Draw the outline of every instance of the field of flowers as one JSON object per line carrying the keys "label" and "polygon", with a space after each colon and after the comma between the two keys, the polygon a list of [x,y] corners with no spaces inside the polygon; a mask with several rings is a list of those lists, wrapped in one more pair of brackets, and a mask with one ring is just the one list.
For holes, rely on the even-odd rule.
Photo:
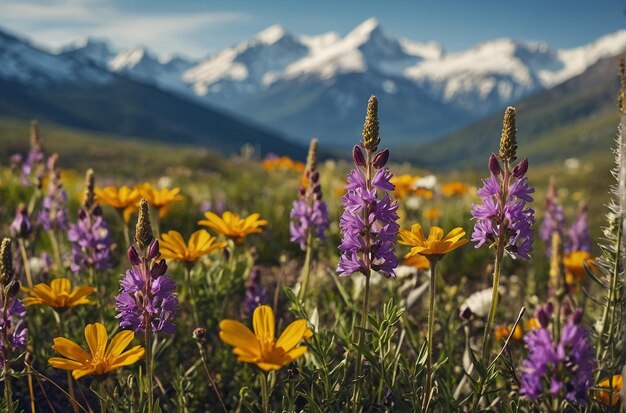
{"label": "field of flowers", "polygon": [[[368,101],[362,140],[355,141],[351,164],[318,160],[316,139],[311,141],[306,163],[278,156],[259,161],[244,156],[232,158],[224,168],[198,174],[187,165],[145,182],[115,173],[115,164],[77,172],[61,169],[63,154],[49,153],[36,123],[32,124],[29,152],[14,155],[0,173],[2,240],[0,250],[0,360],[2,364],[2,411],[77,412],[240,412],[431,411],[574,412],[619,411],[624,357],[623,227],[626,204],[626,165],[622,163],[622,138],[618,135],[612,199],[604,214],[589,217],[587,200],[559,196],[559,177],[532,182],[532,159],[519,159],[517,132],[514,107],[505,110],[498,152],[487,158],[481,180],[469,175],[439,177],[396,163],[380,135],[375,96]],[[576,194],[585,188],[567,188]]]}

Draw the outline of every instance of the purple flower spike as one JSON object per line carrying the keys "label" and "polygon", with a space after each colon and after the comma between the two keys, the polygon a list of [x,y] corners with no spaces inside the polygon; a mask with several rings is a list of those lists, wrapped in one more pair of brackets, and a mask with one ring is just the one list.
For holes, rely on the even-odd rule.
{"label": "purple flower spike", "polygon": [[584,203],[579,209],[578,215],[569,230],[570,240],[569,251],[584,251],[591,252],[591,237],[587,221],[587,208]]}
{"label": "purple flower spike", "polygon": [[253,267],[248,278],[248,282],[245,295],[245,314],[252,314],[256,308],[266,302],[267,298],[267,292],[261,283],[261,275],[260,271],[257,267]]}
{"label": "purple flower spike", "polygon": [[68,234],[68,239],[72,246],[72,254],[71,271],[78,273],[86,269],[91,268],[98,270],[105,270],[111,268],[112,260],[113,239],[109,228],[103,217],[101,208],[97,207],[90,213],[81,208],[79,211],[77,223],[71,225]]}
{"label": "purple flower spike", "polygon": [[[551,251],[552,235],[557,233],[563,241],[564,239],[563,235],[565,223],[563,208],[558,201],[554,180],[551,180],[549,189],[546,195],[545,208],[545,213],[539,233],[539,236],[546,246],[546,253],[549,257]],[[570,248],[566,243],[564,247],[565,252]]]}
{"label": "purple flower spike", "polygon": [[16,215],[9,229],[12,236],[18,238],[27,238],[31,234],[32,230],[32,224],[30,220],[26,206],[23,204],[19,204],[17,208]]}
{"label": "purple flower spike", "polygon": [[37,218],[38,223],[46,230],[58,230],[63,231],[68,229],[67,210],[67,194],[63,187],[57,163],[58,159],[57,155],[53,153],[48,160],[48,167],[50,179],[45,197],[42,202],[42,206]]}
{"label": "purple flower spike", "polygon": [[528,185],[527,178],[522,174],[527,171],[528,163],[526,158],[511,170],[501,167],[496,155],[492,154],[489,161],[490,177],[484,180],[477,193],[482,199],[482,203],[473,205],[471,212],[473,217],[476,221],[472,235],[472,240],[478,248],[486,244],[490,246],[496,242],[502,235],[506,241],[505,251],[514,258],[529,259],[532,251],[533,235],[531,227],[534,222],[534,210],[526,206],[533,200],[531,195],[536,191]]}

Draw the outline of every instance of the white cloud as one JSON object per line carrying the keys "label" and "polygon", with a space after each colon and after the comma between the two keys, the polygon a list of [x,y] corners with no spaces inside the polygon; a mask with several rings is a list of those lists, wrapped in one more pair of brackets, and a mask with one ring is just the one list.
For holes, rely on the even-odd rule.
{"label": "white cloud", "polygon": [[87,35],[108,38],[117,46],[125,48],[143,44],[157,52],[165,54],[182,53],[194,56],[203,56],[216,46],[203,42],[217,32],[211,32],[227,25],[237,24],[252,19],[249,14],[225,11],[205,11],[182,13],[159,14],[127,12],[114,8],[111,3],[104,0],[54,0],[44,3],[33,0],[7,0],[0,3],[0,24],[47,46],[54,49]]}

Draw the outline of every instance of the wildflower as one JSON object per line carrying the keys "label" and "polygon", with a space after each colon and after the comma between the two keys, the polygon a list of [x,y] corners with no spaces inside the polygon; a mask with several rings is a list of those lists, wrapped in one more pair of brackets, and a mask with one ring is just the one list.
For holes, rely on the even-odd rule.
{"label": "wildflower", "polygon": [[260,214],[254,213],[242,219],[238,214],[226,210],[221,217],[210,211],[205,213],[205,219],[198,222],[199,225],[203,225],[213,229],[219,233],[238,242],[242,241],[245,236],[255,233],[262,233],[261,227],[267,225],[267,220],[260,219]]}
{"label": "wildflower", "polygon": [[428,259],[424,256],[419,254],[414,255],[408,255],[404,257],[403,264],[404,265],[413,267],[419,270],[426,270],[430,268]]}
{"label": "wildflower", "polygon": [[280,157],[272,156],[268,156],[262,163],[263,168],[268,171],[277,170],[292,170],[301,173],[305,170],[305,165],[301,162],[295,161],[290,158],[286,156]]}
{"label": "wildflower", "polygon": [[64,357],[51,357],[48,362],[52,367],[65,370],[71,371],[75,380],[88,375],[104,375],[121,367],[133,364],[144,356],[144,348],[138,345],[128,350],[124,351],[134,338],[134,333],[130,331],[122,331],[116,334],[107,347],[107,332],[105,326],[99,323],[87,324],[84,331],[86,341],[89,347],[89,353],[72,341],[63,337],[58,337],[54,339],[53,349]]}
{"label": "wildflower", "polygon": [[[45,157],[42,141],[40,137],[37,121],[33,121],[31,124],[30,135],[30,148],[26,159],[22,164],[22,182],[26,185],[33,172],[40,174],[42,173],[45,167],[44,163]],[[40,182],[40,176],[35,179]]]}
{"label": "wildflower", "polygon": [[39,305],[46,305],[56,310],[59,310],[87,304],[94,304],[86,297],[95,292],[95,288],[88,286],[82,286],[72,290],[71,280],[65,278],[58,278],[53,280],[48,284],[42,283],[35,285],[33,289],[22,287],[22,291],[26,293],[29,297],[25,298],[23,301],[26,306]]}
{"label": "wildflower", "polygon": [[563,257],[563,262],[566,272],[566,282],[569,284],[577,284],[584,279],[585,273],[585,265],[592,266],[594,257],[589,251],[579,251],[572,251]]}
{"label": "wildflower", "polygon": [[605,379],[598,384],[598,388],[599,387],[607,390],[599,390],[597,393],[597,397],[600,401],[606,405],[609,405],[609,397],[610,399],[610,405],[613,406],[617,404],[620,400],[623,380],[621,375],[613,375],[609,384],[609,378]]}
{"label": "wildflower", "polygon": [[220,339],[233,348],[233,353],[238,356],[237,361],[256,364],[261,369],[266,372],[279,369],[306,353],[307,347],[303,345],[298,345],[302,340],[310,338],[313,333],[307,326],[307,321],[302,319],[294,321],[283,332],[276,341],[275,336],[275,317],[271,306],[264,305],[254,309],[253,320],[254,333],[241,322],[234,320],[224,320],[220,322]]}
{"label": "wildflower", "polygon": [[441,190],[444,196],[449,197],[458,196],[462,196],[468,192],[468,186],[462,182],[454,181],[452,182],[445,183],[441,185]]}
{"label": "wildflower", "polygon": [[132,266],[126,273],[120,283],[121,289],[116,299],[116,308],[121,327],[129,327],[136,332],[144,332],[148,327],[152,331],[157,332],[162,331],[172,335],[175,331],[174,322],[178,301],[175,295],[176,286],[173,280],[165,275],[167,268],[166,260],[157,260],[160,254],[158,241],[153,236],[149,221],[148,205],[146,199],[141,199],[135,239],[138,249],[133,244],[128,251],[128,256]]}
{"label": "wildflower", "polygon": [[391,182],[392,174],[385,166],[390,155],[387,149],[377,152],[380,141],[378,135],[377,102],[375,97],[371,97],[369,101],[361,146],[366,149],[366,157],[357,145],[353,150],[353,159],[355,168],[350,171],[347,177],[346,193],[343,197],[342,207],[344,208],[340,221],[342,233],[342,241],[339,247],[341,253],[337,269],[340,276],[347,276],[359,271],[369,277],[371,270],[377,271],[388,277],[395,277],[394,270],[397,265],[397,260],[394,254],[395,241],[399,227],[397,210],[399,205],[390,198],[387,192],[396,189]]}
{"label": "wildflower", "polygon": [[27,208],[24,204],[20,203],[17,208],[16,215],[13,221],[10,226],[9,230],[12,236],[18,238],[23,239],[28,238],[32,231],[32,224],[28,214]]}
{"label": "wildflower", "polygon": [[460,313],[463,313],[469,311],[470,313],[479,317],[486,317],[488,314],[491,305],[493,292],[492,288],[488,288],[483,290],[472,293],[463,303],[460,308]]}
{"label": "wildflower", "polygon": [[68,228],[66,204],[67,202],[67,194],[63,187],[60,176],[60,171],[57,164],[58,160],[58,155],[53,153],[48,160],[48,167],[50,179],[48,185],[47,192],[42,202],[42,206],[37,218],[38,223],[47,231],[54,229],[59,230],[65,230]]}
{"label": "wildflower", "polygon": [[420,187],[413,189],[412,193],[414,196],[419,197],[426,199],[432,199],[433,197],[433,191],[430,189]]}
{"label": "wildflower", "polygon": [[321,240],[325,240],[325,231],[329,225],[328,213],[326,205],[322,198],[321,186],[319,182],[319,173],[316,169],[317,144],[317,140],[313,139],[311,142],[304,178],[308,185],[300,187],[298,199],[294,201],[290,216],[291,218],[290,229],[291,241],[297,243],[304,252],[307,248],[307,244],[309,241],[309,236],[317,238]]}
{"label": "wildflower", "polygon": [[409,174],[405,174],[392,177],[390,181],[396,187],[393,191],[396,198],[404,198],[413,193],[415,188],[414,189],[414,185],[418,178]]}
{"label": "wildflower", "polygon": [[572,251],[584,251],[591,252],[591,237],[587,220],[587,210],[586,203],[580,206],[576,219],[569,230],[570,241],[569,250]]}
{"label": "wildflower", "polygon": [[114,208],[122,215],[125,222],[128,223],[132,214],[134,213],[137,208],[137,204],[141,197],[138,190],[135,188],[132,189],[126,186],[118,188],[111,186],[94,189],[97,201],[101,204],[108,205]]}
{"label": "wildflower", "polygon": [[[545,213],[539,233],[540,238],[546,245],[546,255],[550,256],[552,234],[557,233],[561,239],[564,239],[563,235],[565,222],[563,208],[558,201],[554,179],[551,179],[549,188],[546,195],[545,208]],[[564,249],[567,250],[569,246],[565,245]]]}
{"label": "wildflower", "polygon": [[257,267],[253,267],[248,277],[248,281],[245,296],[245,314],[252,314],[257,307],[267,300],[267,293],[266,288],[263,287],[261,283],[261,272]]}
{"label": "wildflower", "polygon": [[420,224],[415,224],[411,226],[411,230],[400,229],[399,236],[400,238],[399,243],[403,245],[407,245],[412,247],[407,256],[408,257],[418,254],[426,256],[428,258],[431,256],[440,257],[465,244],[469,241],[463,238],[466,234],[464,230],[458,227],[452,230],[444,237],[445,231],[439,227],[431,227],[428,238],[425,237],[422,228]]}
{"label": "wildflower", "polygon": [[541,325],[538,320],[537,317],[533,317],[524,322],[524,328],[526,331],[530,331],[536,329],[541,328]]}
{"label": "wildflower", "polygon": [[168,213],[173,202],[180,201],[185,198],[179,194],[181,188],[175,188],[170,190],[166,188],[157,189],[151,183],[145,183],[137,187],[140,196],[146,199],[148,203],[158,210],[159,218],[164,218]]}
{"label": "wildflower", "polygon": [[[505,326],[501,325],[496,327],[494,334],[495,341],[499,341],[507,338],[513,329],[513,325]],[[524,336],[522,328],[518,325],[517,325],[513,334],[512,339],[516,341],[521,341]]]}
{"label": "wildflower", "polygon": [[78,212],[78,218],[76,223],[71,225],[68,234],[68,239],[72,246],[71,265],[70,267],[73,272],[77,273],[86,269],[105,270],[110,268],[112,264],[112,251],[114,247],[112,235],[110,230],[103,216],[102,209],[95,200],[94,191],[94,180],[93,171],[90,169],[87,173],[87,183],[82,205]]}
{"label": "wildflower", "polygon": [[167,233],[161,235],[159,242],[161,257],[170,260],[194,263],[203,256],[217,250],[225,247],[228,243],[224,242],[215,243],[216,238],[211,236],[206,230],[199,230],[194,232],[190,237],[187,244],[179,232],[172,230]]}
{"label": "wildflower", "polygon": [[588,334],[585,328],[581,325],[582,311],[577,309],[563,328],[559,342],[555,340],[548,326],[547,316],[543,315],[537,316],[542,327],[532,331],[524,337],[528,351],[528,356],[522,363],[520,394],[528,397],[533,400],[538,400],[545,396],[558,396],[567,400],[571,403],[587,404],[588,391],[593,383],[593,372],[596,365],[593,349],[589,341]]}
{"label": "wildflower", "polygon": [[430,207],[432,208],[428,208],[423,211],[423,218],[431,221],[434,221],[440,218],[441,214],[441,210],[439,208],[435,207]]}

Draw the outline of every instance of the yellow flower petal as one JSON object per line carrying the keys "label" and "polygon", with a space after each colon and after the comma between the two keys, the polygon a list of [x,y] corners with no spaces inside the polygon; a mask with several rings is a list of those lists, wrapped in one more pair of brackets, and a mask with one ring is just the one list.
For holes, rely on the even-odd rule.
{"label": "yellow flower petal", "polygon": [[254,332],[257,337],[260,341],[270,339],[273,341],[275,338],[275,318],[274,313],[271,307],[266,305],[263,305],[256,308],[253,314],[253,324]]}
{"label": "yellow flower petal", "polygon": [[84,330],[86,340],[89,347],[92,355],[103,354],[106,348],[107,340],[107,335],[106,328],[100,323],[93,324],[88,324],[85,328],[85,332]]}
{"label": "yellow flower petal", "polygon": [[276,342],[276,347],[282,348],[286,352],[290,351],[294,347],[303,339],[305,333],[307,329],[307,320],[296,320],[289,325],[283,332]]}
{"label": "yellow flower petal", "polygon": [[134,332],[127,330],[118,333],[114,336],[109,345],[106,352],[105,356],[106,358],[111,357],[115,358],[119,356],[133,339],[134,337]]}
{"label": "yellow flower petal", "polygon": [[92,359],[91,355],[89,354],[74,342],[66,338],[62,337],[58,337],[53,340],[55,344],[51,347],[60,354],[70,359],[83,363]]}
{"label": "yellow flower petal", "polygon": [[122,353],[113,360],[109,367],[110,370],[117,369],[117,368],[135,363],[143,357],[145,353],[145,350],[142,346],[138,345],[125,352]]}
{"label": "yellow flower petal", "polygon": [[258,340],[252,331],[241,322],[234,320],[223,320],[219,325],[221,331],[219,334],[221,340],[227,344],[233,347],[245,350],[249,354],[259,358],[260,354],[260,350]]}

